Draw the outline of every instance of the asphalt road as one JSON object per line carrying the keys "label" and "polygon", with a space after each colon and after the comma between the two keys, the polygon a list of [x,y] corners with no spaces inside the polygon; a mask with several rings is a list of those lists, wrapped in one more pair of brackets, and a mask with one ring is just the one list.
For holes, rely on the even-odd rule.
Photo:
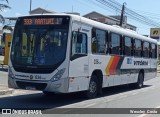
{"label": "asphalt road", "polygon": [[[95,99],[89,100],[85,99],[81,94],[82,93],[62,94],[58,94],[54,96],[50,97],[48,97],[44,95],[39,91],[16,90],[15,90],[13,94],[11,95],[0,96],[0,107],[2,108],[6,108],[31,109],[36,108],[41,109],[43,113],[54,113],[56,108],[62,108],[62,110],[58,113],[64,113],[65,115],[67,117],[74,116],[76,115],[66,114],[65,113],[69,112],[74,113],[76,108],[100,108],[104,109],[109,108],[113,108],[114,113],[119,113],[120,110],[115,108],[160,108],[160,103],[159,99],[160,95],[160,77],[158,77],[153,79],[146,82],[144,88],[140,89],[131,89],[127,86],[122,86],[107,88],[103,90],[104,94],[102,96]],[[7,85],[7,72],[3,71],[4,72],[0,71],[0,84]],[[133,114],[117,115],[119,114],[113,115],[114,114],[111,115],[117,117],[121,116],[124,117],[124,116],[129,117],[145,116],[147,115],[141,114]],[[86,109],[82,109],[79,113],[85,113]],[[87,117],[94,116],[98,116],[94,114],[89,114],[91,115],[86,115]],[[81,114],[77,113],[76,116],[81,116]],[[93,111],[96,113],[97,110],[91,110],[91,112]],[[101,114],[99,115],[104,116],[106,117],[106,115]],[[68,108],[64,110],[63,111],[64,108]],[[65,116],[63,115],[58,115],[61,116]],[[157,115],[152,115],[155,116],[159,116]]]}

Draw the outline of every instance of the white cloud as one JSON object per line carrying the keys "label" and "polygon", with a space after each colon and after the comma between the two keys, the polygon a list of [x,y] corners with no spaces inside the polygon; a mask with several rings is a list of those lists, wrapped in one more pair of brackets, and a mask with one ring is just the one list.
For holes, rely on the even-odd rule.
{"label": "white cloud", "polygon": [[7,12],[6,8],[5,10],[4,8],[3,12]]}

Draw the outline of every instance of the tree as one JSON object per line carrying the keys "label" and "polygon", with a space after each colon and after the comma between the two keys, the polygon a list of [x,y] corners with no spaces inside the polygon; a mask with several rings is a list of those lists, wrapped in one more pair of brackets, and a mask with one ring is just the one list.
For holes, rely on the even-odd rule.
{"label": "tree", "polygon": [[8,30],[13,31],[12,27],[8,25],[4,25],[2,29],[4,30]]}
{"label": "tree", "polygon": [[[5,8],[6,9],[11,9],[11,7],[5,4],[1,4],[0,2],[0,12],[3,12]],[[0,14],[0,23],[3,23],[4,25],[5,21],[4,17]],[[0,0],[2,3],[2,1],[6,1],[7,3],[8,4],[9,4],[8,0]]]}

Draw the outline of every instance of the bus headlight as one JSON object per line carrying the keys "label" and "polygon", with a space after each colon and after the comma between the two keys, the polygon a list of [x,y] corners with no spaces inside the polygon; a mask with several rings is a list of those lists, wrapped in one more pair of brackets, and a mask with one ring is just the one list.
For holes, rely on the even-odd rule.
{"label": "bus headlight", "polygon": [[65,68],[64,68],[60,70],[51,78],[52,83],[53,82],[60,80],[60,79],[64,73],[65,72]]}
{"label": "bus headlight", "polygon": [[14,79],[14,75],[11,69],[11,67],[8,67],[8,77],[12,78],[13,79]]}

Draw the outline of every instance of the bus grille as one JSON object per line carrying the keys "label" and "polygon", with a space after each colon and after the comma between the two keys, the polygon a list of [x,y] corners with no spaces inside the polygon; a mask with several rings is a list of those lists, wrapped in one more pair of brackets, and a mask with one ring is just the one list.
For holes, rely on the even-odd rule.
{"label": "bus grille", "polygon": [[28,82],[16,81],[18,87],[22,89],[26,89],[28,87],[33,87],[37,90],[44,90],[46,88],[47,84],[48,83],[34,83]]}

